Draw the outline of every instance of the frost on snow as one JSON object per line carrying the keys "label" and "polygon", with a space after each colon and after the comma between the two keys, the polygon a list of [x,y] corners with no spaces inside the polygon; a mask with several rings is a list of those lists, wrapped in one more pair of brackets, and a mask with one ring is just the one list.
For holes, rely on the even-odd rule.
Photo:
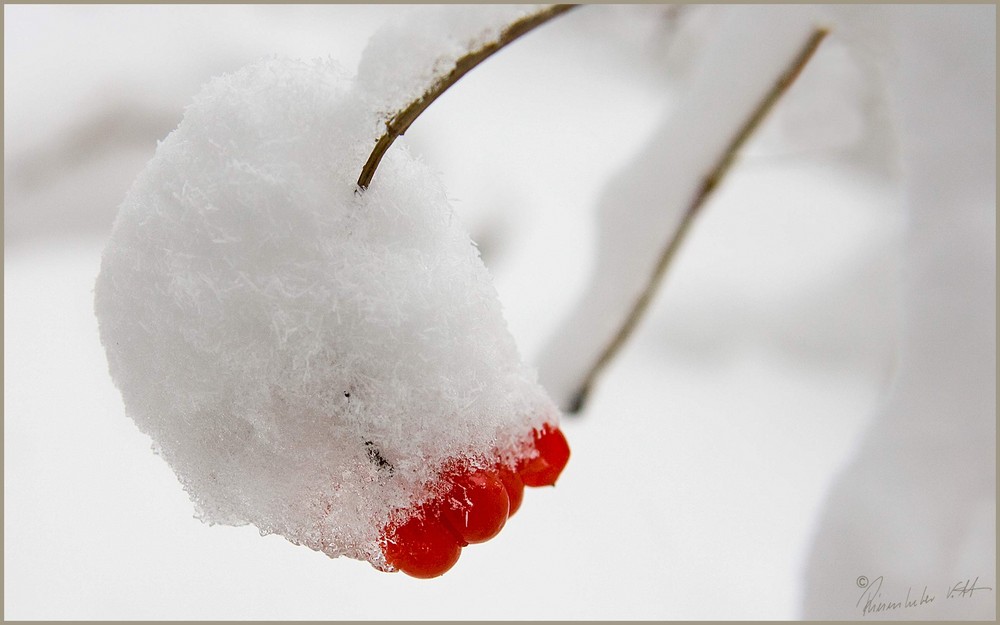
{"label": "frost on snow", "polygon": [[354,181],[377,135],[379,116],[350,76],[333,63],[270,59],[210,82],[187,109],[183,121],[160,145],[121,206],[96,285],[95,306],[111,372],[130,415],[176,472],[202,519],[210,523],[251,524],[332,556],[347,555],[387,567],[377,543],[391,512],[430,498],[443,464],[457,458],[473,467],[502,458],[509,466],[539,426],[557,421],[557,410],[520,359],[490,279],[476,249],[452,212],[439,182],[399,145],[388,153],[371,188],[358,194]]}

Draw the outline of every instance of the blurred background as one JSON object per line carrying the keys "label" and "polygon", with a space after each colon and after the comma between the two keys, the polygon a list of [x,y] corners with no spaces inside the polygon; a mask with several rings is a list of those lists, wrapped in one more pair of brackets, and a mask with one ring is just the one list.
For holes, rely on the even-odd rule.
{"label": "blurred background", "polygon": [[[637,333],[603,377],[585,413],[563,423],[575,455],[556,490],[527,494],[525,507],[496,540],[466,551],[455,569],[433,582],[379,573],[360,561],[334,560],[253,529],[201,525],[172,473],[125,414],[107,369],[92,310],[92,290],[105,240],[125,191],[205,81],[265,56],[333,57],[353,71],[370,34],[403,7],[377,5],[4,6],[5,617],[12,619],[313,619],[530,618],[785,619],[800,616],[806,564],[826,494],[855,451],[893,376],[903,220],[893,136],[876,52],[835,32],[752,141],[699,220]],[[401,141],[438,171],[495,277],[510,327],[528,361],[535,363],[588,282],[596,249],[598,200],[607,181],[625,165],[676,101],[724,6],[594,6],[567,14],[515,43],[469,74],[426,112]],[[666,173],[648,184],[652,194],[671,181]]]}

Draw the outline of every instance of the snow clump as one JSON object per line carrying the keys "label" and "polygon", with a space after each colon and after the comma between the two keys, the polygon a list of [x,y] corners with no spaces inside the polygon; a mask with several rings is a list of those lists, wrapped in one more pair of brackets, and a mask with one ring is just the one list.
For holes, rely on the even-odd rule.
{"label": "snow clump", "polygon": [[427,500],[444,463],[452,459],[483,466],[499,458],[512,464],[517,450],[530,443],[532,430],[556,421],[557,410],[518,355],[488,273],[435,177],[399,145],[388,152],[371,187],[361,193],[354,182],[378,134],[380,116],[352,78],[333,62],[268,59],[211,81],[187,108],[182,122],[159,146],[121,205],[95,287],[95,308],[111,371],[128,413],[176,473],[204,522],[234,525],[251,524],[332,556],[348,555],[387,569],[377,542],[391,512]]}

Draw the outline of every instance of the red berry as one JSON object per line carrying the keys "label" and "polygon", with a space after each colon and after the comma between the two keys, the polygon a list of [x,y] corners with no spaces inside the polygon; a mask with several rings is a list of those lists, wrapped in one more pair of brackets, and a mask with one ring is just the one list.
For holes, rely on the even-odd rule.
{"label": "red berry", "polygon": [[497,470],[499,478],[505,488],[509,501],[509,507],[508,518],[512,516],[519,508],[523,499],[524,489],[524,484],[520,476],[515,472],[504,466],[499,466]]}
{"label": "red berry", "polygon": [[558,477],[568,462],[570,451],[567,441],[561,431],[546,424],[540,432],[536,430],[534,434],[534,446],[538,453],[536,457],[529,459],[522,464],[519,470],[520,476],[525,485],[533,487],[554,485]]}
{"label": "red berry", "polygon": [[481,543],[497,535],[504,525],[508,516],[510,504],[506,489],[495,472],[484,470],[465,471],[455,471],[446,477],[453,484],[441,505],[441,515],[445,522],[467,543]]}
{"label": "red berry", "polygon": [[446,572],[458,561],[461,551],[461,546],[453,533],[442,521],[440,517],[423,508],[398,527],[391,524],[385,530],[386,541],[383,550],[387,562],[397,569],[413,577],[425,579],[439,576]]}

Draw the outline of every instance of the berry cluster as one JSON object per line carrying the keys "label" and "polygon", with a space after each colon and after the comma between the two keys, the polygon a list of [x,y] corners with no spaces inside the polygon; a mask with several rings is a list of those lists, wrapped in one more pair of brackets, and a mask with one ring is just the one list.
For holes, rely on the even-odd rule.
{"label": "berry cluster", "polygon": [[536,487],[553,485],[568,461],[570,453],[567,441],[559,429],[547,425],[533,433],[533,445],[537,454],[518,463],[514,471],[499,463],[490,469],[473,469],[456,462],[446,467],[441,476],[448,486],[445,494],[422,504],[402,524],[390,523],[383,531],[383,552],[388,563],[398,570],[416,578],[432,578],[443,574],[456,563],[464,546],[484,542],[496,536],[520,506],[525,486]]}

